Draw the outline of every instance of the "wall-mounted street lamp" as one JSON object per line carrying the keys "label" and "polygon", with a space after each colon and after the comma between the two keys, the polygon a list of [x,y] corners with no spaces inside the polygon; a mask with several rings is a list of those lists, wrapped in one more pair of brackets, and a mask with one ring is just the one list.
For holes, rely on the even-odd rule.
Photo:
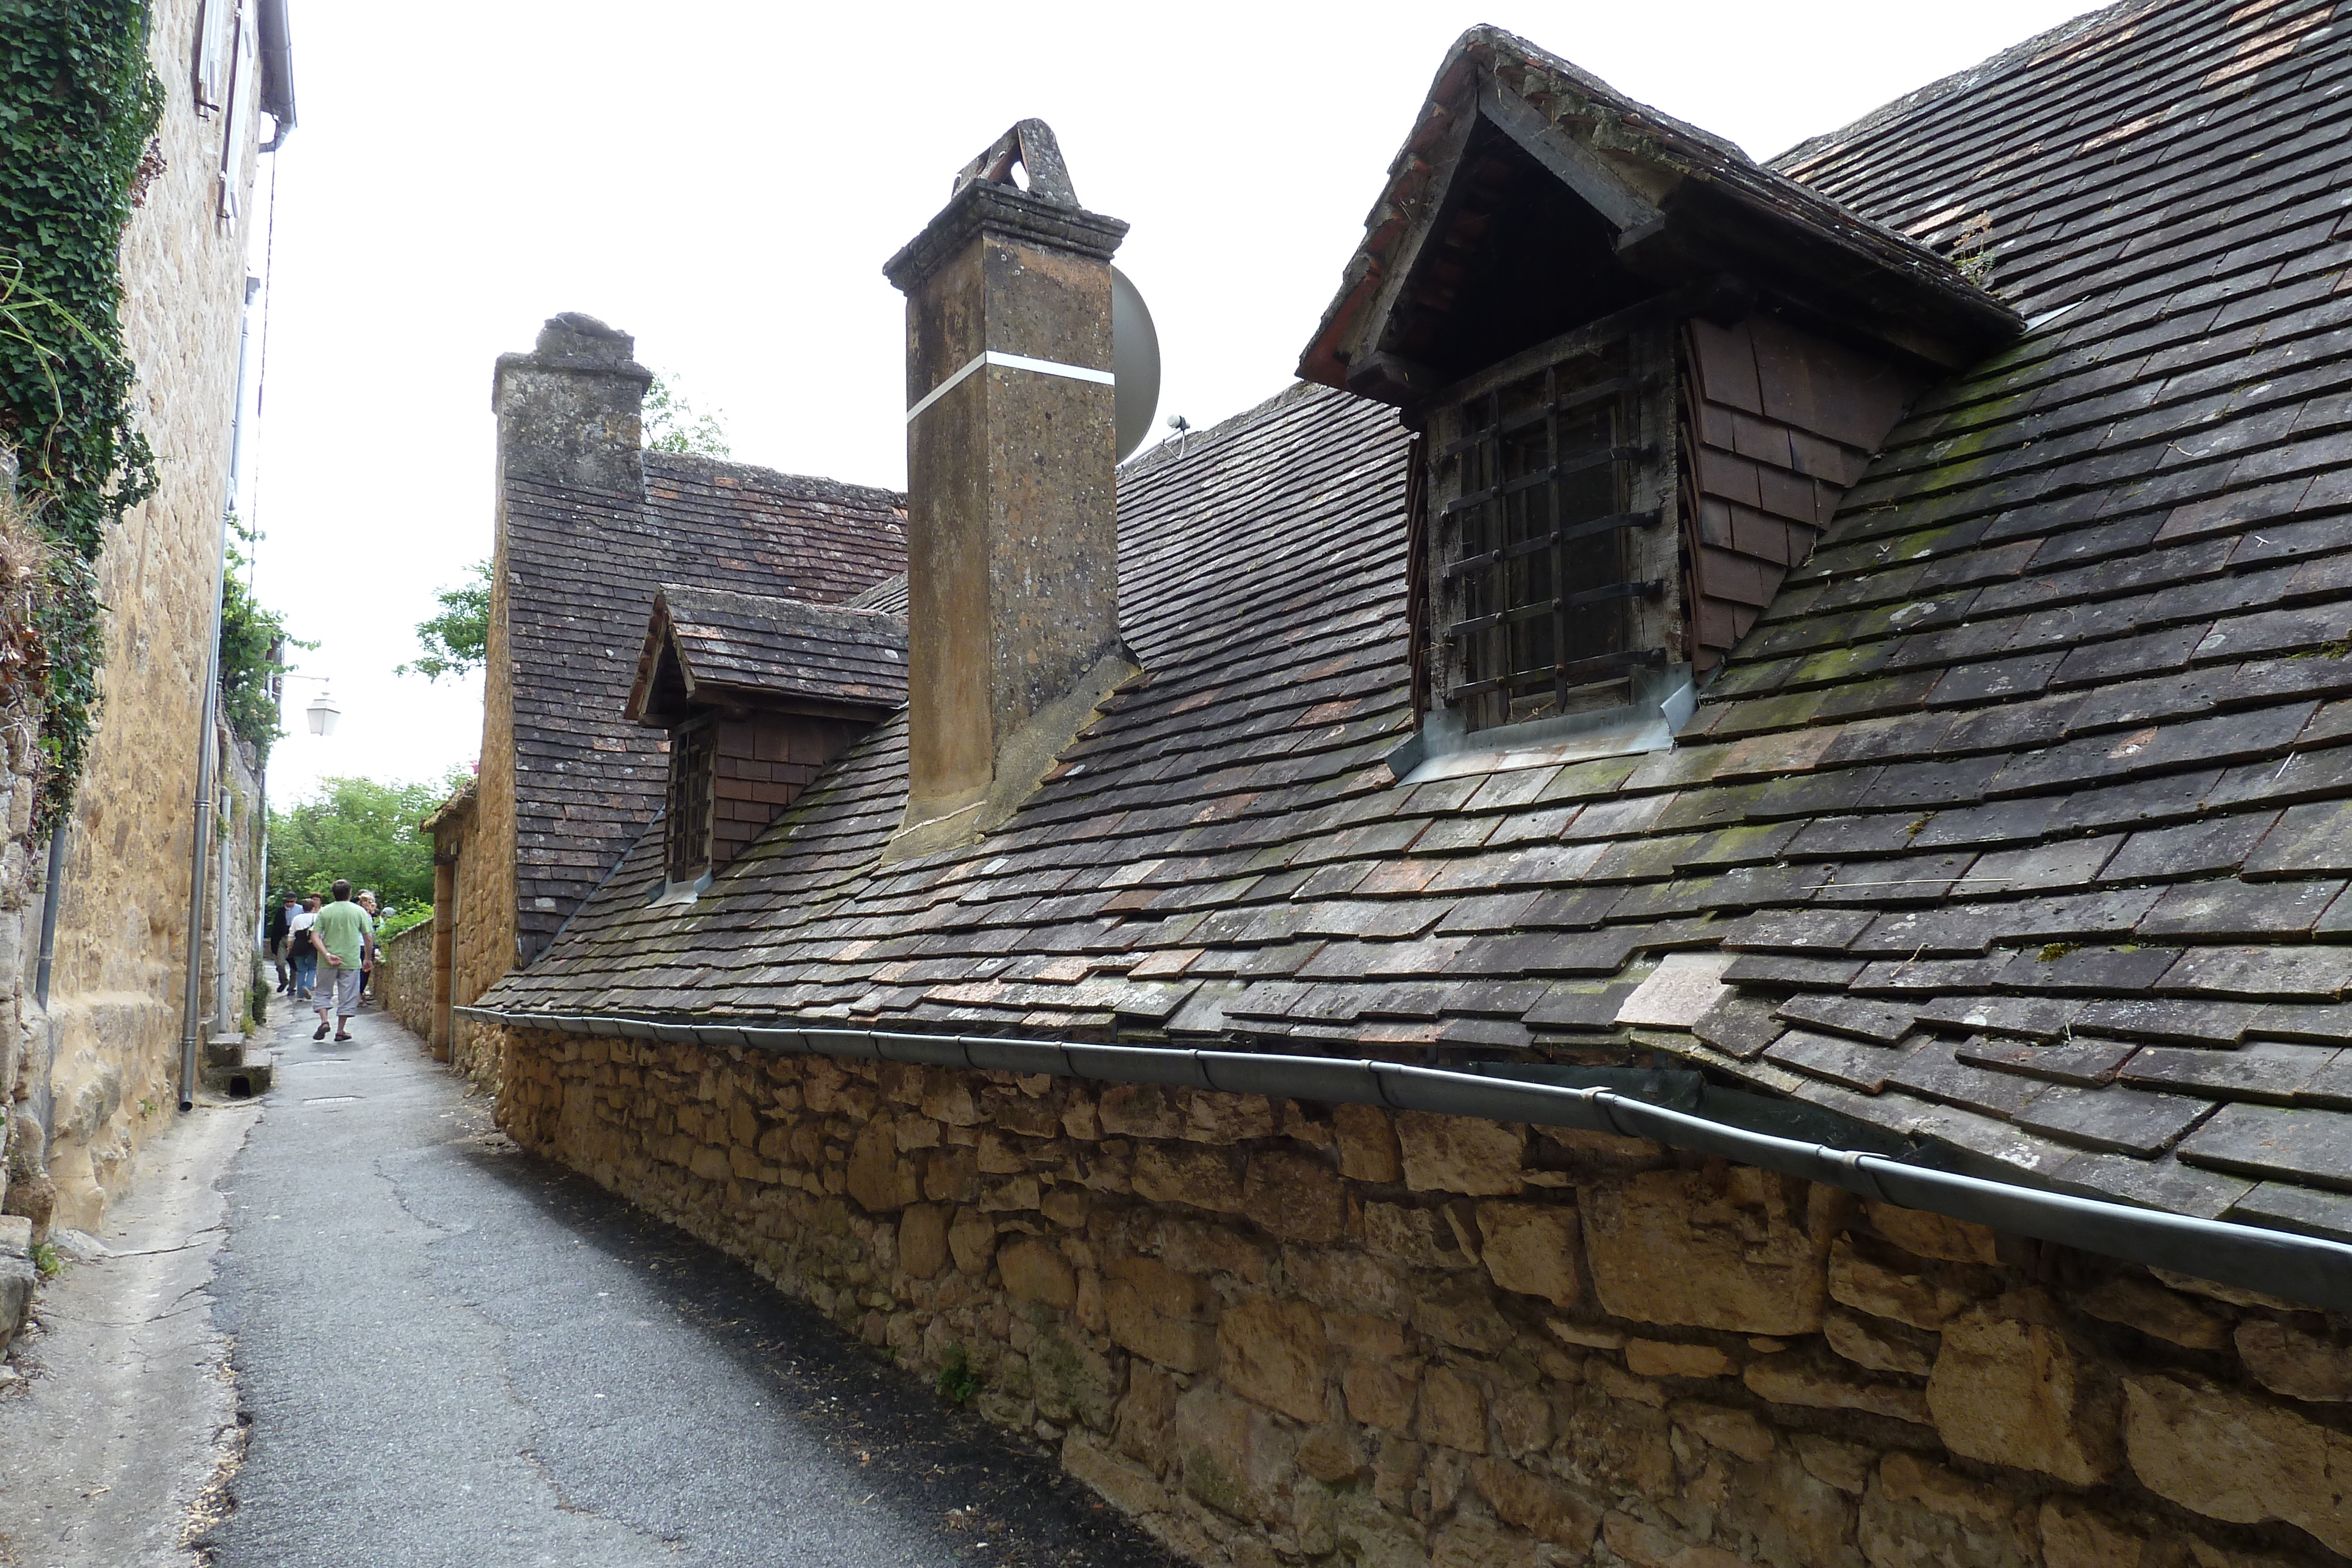
{"label": "wall-mounted street lamp", "polygon": [[280,671],[279,681],[290,679],[318,681],[322,688],[305,710],[310,733],[320,737],[329,737],[333,735],[341,716],[341,710],[328,688],[328,678]]}

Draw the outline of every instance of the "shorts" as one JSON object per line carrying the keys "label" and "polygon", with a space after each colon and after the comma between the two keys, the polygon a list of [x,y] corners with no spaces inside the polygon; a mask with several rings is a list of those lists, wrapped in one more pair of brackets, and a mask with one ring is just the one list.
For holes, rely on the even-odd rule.
{"label": "shorts", "polygon": [[337,968],[321,965],[318,972],[312,1003],[313,1009],[323,1014],[331,1012],[345,1016],[354,1014],[359,1010],[362,974],[357,966]]}

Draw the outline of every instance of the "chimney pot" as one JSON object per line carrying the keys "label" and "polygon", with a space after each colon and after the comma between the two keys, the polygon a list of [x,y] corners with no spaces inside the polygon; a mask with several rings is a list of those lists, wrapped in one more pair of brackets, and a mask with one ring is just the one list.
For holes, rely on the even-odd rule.
{"label": "chimney pot", "polygon": [[1024,120],[961,171],[947,206],[884,269],[908,298],[907,357],[909,569],[909,829],[954,822],[926,836],[948,842],[989,825],[978,807],[1018,801],[1111,685],[1133,670],[1118,640],[1111,260],[1128,225],[1080,207],[1050,128]]}
{"label": "chimney pot", "polygon": [[583,313],[566,312],[546,320],[531,352],[500,355],[494,375],[493,405],[499,423],[499,456],[500,477],[523,477],[562,486],[642,497],[642,402],[652,373],[633,360],[634,338]]}

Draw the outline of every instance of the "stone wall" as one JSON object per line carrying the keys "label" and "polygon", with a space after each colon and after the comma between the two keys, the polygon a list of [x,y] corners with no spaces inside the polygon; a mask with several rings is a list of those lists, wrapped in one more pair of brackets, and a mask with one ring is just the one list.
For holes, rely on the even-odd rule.
{"label": "stone wall", "polygon": [[167,99],[160,137],[164,165],[125,232],[123,329],[140,371],[140,422],[156,454],[162,488],[120,521],[99,563],[101,599],[110,608],[102,709],[68,835],[47,1030],[54,1051],[48,1070],[55,1107],[48,1161],[60,1223],[97,1230],[110,1196],[125,1187],[138,1145],[173,1119],[198,743],[236,382],[256,136],[248,125],[236,222],[220,221],[217,182],[225,122],[196,118],[190,78],[201,0],[157,0],[151,12],[150,52]]}
{"label": "stone wall", "polygon": [[384,941],[379,948],[373,987],[389,1015],[421,1040],[431,1039],[434,985],[432,968],[435,920],[428,918]]}
{"label": "stone wall", "polygon": [[[0,1214],[24,1217],[45,1230],[55,1197],[46,1169],[52,1035],[36,1000],[41,901],[46,883],[46,840],[33,837],[32,821],[41,774],[39,685],[12,658],[0,658]],[[32,598],[45,546],[31,524],[15,507],[13,464],[0,463],[0,633],[12,655],[32,618]],[[30,1301],[20,1267],[0,1255],[0,1344],[15,1333]]]}
{"label": "stone wall", "polygon": [[920,1377],[966,1367],[989,1417],[1057,1448],[1067,1469],[1196,1562],[1501,1568],[1590,1562],[1615,1568],[2234,1568],[2352,1555],[2352,1335],[2345,1320],[2103,1260],[1630,1140],[1359,1108],[510,1030],[499,1121],[514,1137],[751,1263]]}
{"label": "stone wall", "polygon": [[[496,701],[487,706],[481,780],[472,799],[454,800],[429,821],[437,862],[451,867],[450,906],[435,914],[451,933],[451,994],[454,1006],[468,1006],[512,967],[515,937],[511,768],[510,684],[493,679],[488,684]],[[501,1043],[495,1030],[463,1018],[452,1020],[449,1063],[478,1088],[495,1094],[502,1061]],[[509,781],[494,799],[503,816],[494,830],[484,826],[488,779],[495,773]],[[504,653],[494,613],[489,650],[494,663]]]}

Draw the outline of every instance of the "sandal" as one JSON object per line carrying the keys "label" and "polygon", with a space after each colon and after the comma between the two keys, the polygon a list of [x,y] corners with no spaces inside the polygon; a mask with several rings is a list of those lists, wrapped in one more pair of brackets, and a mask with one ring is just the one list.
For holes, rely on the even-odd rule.
{"label": "sandal", "polygon": [[313,1037],[314,1041],[327,1039],[331,1025],[322,1020],[315,1031]]}
{"label": "sandal", "polygon": [[349,1042],[354,1038],[347,1032],[335,1034],[334,1039],[337,1042]]}

